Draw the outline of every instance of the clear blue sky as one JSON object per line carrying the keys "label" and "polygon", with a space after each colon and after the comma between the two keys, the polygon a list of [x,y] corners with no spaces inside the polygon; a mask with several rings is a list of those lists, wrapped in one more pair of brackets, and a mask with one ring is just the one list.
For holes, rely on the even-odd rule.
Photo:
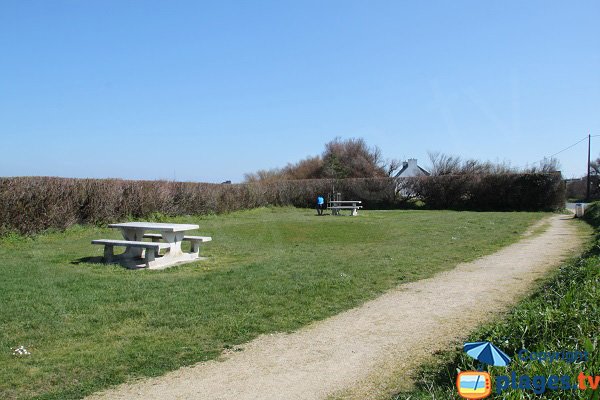
{"label": "clear blue sky", "polygon": [[[508,161],[519,167],[561,150],[591,132],[600,135],[600,1],[592,1],[266,1],[53,1],[0,0],[0,176],[43,175],[78,177],[110,177],[204,181],[242,180],[244,172],[276,167],[322,152],[324,143],[336,137],[364,137],[370,145],[378,145],[389,159],[415,157],[427,166],[427,151],[438,151],[485,160]],[[586,145],[582,143],[558,156],[568,177],[585,173]],[[592,146],[592,155],[600,156],[600,136]]]}

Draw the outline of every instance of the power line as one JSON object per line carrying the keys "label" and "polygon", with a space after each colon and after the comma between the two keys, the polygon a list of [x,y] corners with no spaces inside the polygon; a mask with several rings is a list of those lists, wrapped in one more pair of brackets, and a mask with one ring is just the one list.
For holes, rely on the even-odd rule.
{"label": "power line", "polygon": [[[546,158],[552,158],[557,155],[567,150],[588,139],[588,136],[586,136],[577,142],[569,146],[558,152],[553,154]],[[600,135],[596,135],[596,136],[600,136]]]}
{"label": "power line", "polygon": [[[534,165],[540,163],[541,163],[546,160],[551,159],[557,155],[565,151],[570,149],[575,146],[588,139],[588,138],[587,134],[585,137],[569,146],[549,156],[543,158],[531,164]],[[592,138],[596,137],[600,137],[600,133],[595,135],[591,135],[590,137]]]}
{"label": "power line", "polygon": [[[549,156],[543,158],[537,161],[532,164],[533,165],[544,162],[546,160],[551,159],[557,155],[565,151],[570,149],[575,146],[588,139],[588,138],[587,134],[585,137],[569,146]],[[591,135],[591,137],[600,137],[600,133],[596,135]]]}

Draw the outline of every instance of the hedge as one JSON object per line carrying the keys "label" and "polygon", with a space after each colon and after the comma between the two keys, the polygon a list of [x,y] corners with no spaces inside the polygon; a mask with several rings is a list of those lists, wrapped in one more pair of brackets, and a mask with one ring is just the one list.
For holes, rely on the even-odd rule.
{"label": "hedge", "polygon": [[77,223],[103,224],[128,218],[139,219],[156,212],[171,216],[221,213],[270,205],[312,207],[317,194],[325,195],[333,191],[342,193],[344,199],[361,200],[366,209],[397,208],[406,204],[406,195],[418,197],[430,208],[470,209],[477,210],[555,210],[563,207],[565,189],[560,174],[514,174],[516,175],[450,176],[411,178],[399,180],[391,178],[334,180],[330,179],[308,180],[291,180],[266,183],[234,184],[221,184],[157,181],[138,181],[114,179],[78,179],[47,177],[28,177],[0,178],[0,234],[13,231],[23,234],[32,234],[48,229],[63,229]]}
{"label": "hedge", "polygon": [[407,178],[400,183],[404,191],[422,200],[429,208],[486,211],[552,211],[564,208],[566,189],[565,184],[560,173],[532,173],[528,174],[496,174],[474,175],[448,175],[412,178]]}

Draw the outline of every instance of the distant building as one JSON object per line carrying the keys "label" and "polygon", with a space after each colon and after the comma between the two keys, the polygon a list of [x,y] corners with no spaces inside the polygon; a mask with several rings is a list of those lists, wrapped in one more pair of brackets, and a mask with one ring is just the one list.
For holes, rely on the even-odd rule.
{"label": "distant building", "polygon": [[420,176],[429,176],[430,172],[421,167],[417,163],[417,159],[409,159],[403,162],[402,168],[400,170],[395,176],[397,178],[415,177]]}

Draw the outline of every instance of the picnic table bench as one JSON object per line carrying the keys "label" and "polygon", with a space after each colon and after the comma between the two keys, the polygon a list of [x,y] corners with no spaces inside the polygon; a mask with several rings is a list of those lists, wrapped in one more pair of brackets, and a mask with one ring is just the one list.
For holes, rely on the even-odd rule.
{"label": "picnic table bench", "polygon": [[[212,241],[212,237],[202,236],[183,236],[182,241],[187,241],[191,242],[191,252],[194,253],[199,254],[200,244],[201,243]],[[159,242],[162,238],[162,234],[144,234],[143,238],[148,238],[152,239],[152,242]]]}
{"label": "picnic table bench", "polygon": [[114,246],[120,246],[128,248],[139,248],[144,249],[144,261],[147,268],[150,268],[151,263],[153,262],[158,254],[160,249],[169,249],[169,243],[158,243],[135,241],[120,240],[102,239],[97,240],[92,240],[92,244],[104,245],[104,259],[107,263],[111,263],[115,260],[114,251]]}
{"label": "picnic table bench", "polygon": [[344,200],[330,200],[327,208],[332,210],[332,215],[341,215],[339,211],[344,209],[351,210],[351,215],[354,216],[358,215],[357,211],[362,207],[362,201],[348,200],[342,201]]}
{"label": "picnic table bench", "polygon": [[[112,262],[117,261],[130,268],[138,268],[161,269],[174,265],[199,259],[200,243],[211,241],[212,237],[200,236],[185,236],[184,232],[200,228],[194,224],[180,224],[137,222],[109,224],[110,228],[119,229],[125,240],[101,239],[93,240],[91,244],[104,245],[104,257],[106,262]],[[184,252],[181,247],[182,241],[191,241],[191,252]],[[114,246],[121,246],[126,248],[124,253],[114,256]],[[153,241],[143,241],[144,238],[149,238]],[[144,233],[147,231],[153,231],[159,233]],[[164,255],[159,254],[161,250],[165,250]]]}

